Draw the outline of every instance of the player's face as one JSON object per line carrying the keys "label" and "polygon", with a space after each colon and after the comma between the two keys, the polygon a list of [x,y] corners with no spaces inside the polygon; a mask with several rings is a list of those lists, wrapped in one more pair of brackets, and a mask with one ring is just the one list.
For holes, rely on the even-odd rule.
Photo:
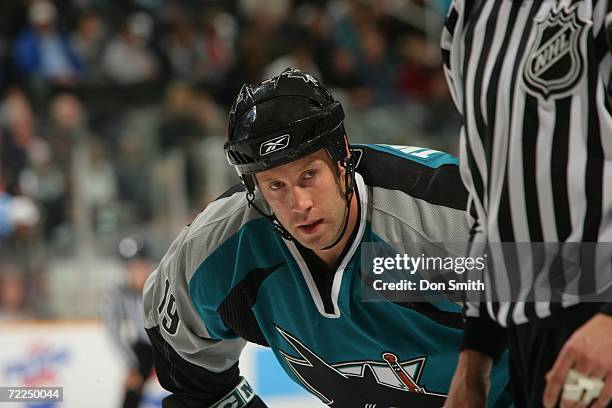
{"label": "player's face", "polygon": [[322,149],[315,153],[293,162],[256,174],[257,184],[267,202],[279,221],[298,242],[307,248],[315,250],[324,248],[333,243],[340,233],[344,223],[346,203],[344,199],[343,188],[339,183],[343,180],[344,168],[339,168],[340,179],[329,155],[326,150]]}
{"label": "player's face", "polygon": [[129,261],[127,265],[128,281],[133,290],[139,293],[141,293],[144,287],[146,280],[153,269],[153,265],[150,261],[143,259],[135,259],[130,261]]}

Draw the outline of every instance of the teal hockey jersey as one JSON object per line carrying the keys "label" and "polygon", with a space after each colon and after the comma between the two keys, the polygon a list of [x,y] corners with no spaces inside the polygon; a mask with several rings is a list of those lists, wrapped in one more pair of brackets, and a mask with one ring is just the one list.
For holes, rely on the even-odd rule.
{"label": "teal hockey jersey", "polygon": [[[201,396],[200,406],[213,403],[238,382],[237,362],[246,341],[270,347],[288,376],[331,407],[441,407],[448,391],[458,356],[462,332],[461,307],[453,303],[396,303],[389,301],[362,301],[361,254],[363,244],[375,242],[402,242],[409,246],[411,242],[463,242],[468,241],[467,196],[460,179],[456,159],[448,154],[424,148],[382,145],[353,145],[356,158],[356,192],[359,202],[359,223],[335,271],[322,274],[300,245],[279,236],[269,222],[248,205],[243,188],[237,186],[209,205],[175,240],[146,285],[144,294],[146,327],[161,343],[156,360],[162,360],[162,384],[177,394],[192,392],[191,402]],[[490,406],[510,406],[505,390],[508,384],[507,360],[505,354],[493,369]],[[176,367],[185,364],[185,382],[191,385],[183,387]]]}

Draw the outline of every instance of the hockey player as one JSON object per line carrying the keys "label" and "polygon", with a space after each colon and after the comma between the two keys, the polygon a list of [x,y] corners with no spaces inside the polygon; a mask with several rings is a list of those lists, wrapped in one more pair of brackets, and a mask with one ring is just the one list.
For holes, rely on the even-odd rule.
{"label": "hockey player", "polygon": [[[312,75],[290,69],[253,87],[244,85],[231,109],[226,154],[243,181],[211,204],[177,237],[146,285],[144,294],[146,328],[153,345],[157,371],[161,384],[173,393],[164,400],[164,407],[266,407],[238,371],[238,359],[246,341],[270,347],[289,376],[331,407],[442,407],[457,359],[462,331],[460,308],[452,303],[424,303],[362,302],[361,297],[360,258],[363,244],[379,242],[467,242],[466,195],[460,180],[455,157],[434,150],[373,145],[349,146],[343,124],[344,115],[341,105]],[[508,383],[504,357],[493,369],[490,406],[508,406],[504,391]]]}

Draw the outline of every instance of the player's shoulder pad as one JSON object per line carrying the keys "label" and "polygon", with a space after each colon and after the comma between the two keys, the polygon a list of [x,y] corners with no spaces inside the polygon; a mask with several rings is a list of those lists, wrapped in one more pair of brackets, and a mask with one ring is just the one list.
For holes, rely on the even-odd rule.
{"label": "player's shoulder pad", "polygon": [[189,226],[183,245],[188,252],[193,254],[192,263],[187,266],[186,270],[193,272],[207,256],[214,252],[219,246],[239,232],[241,228],[253,220],[263,217],[249,206],[246,197],[242,184],[237,184],[215,200],[209,203],[203,211],[199,213]]}
{"label": "player's shoulder pad", "polygon": [[[243,190],[236,186],[208,205],[175,239],[147,282],[144,297],[145,303],[146,323],[148,328],[158,325],[165,329],[164,337],[172,337],[174,342],[182,342],[180,349],[184,351],[190,350],[189,345],[194,337],[227,338],[220,330],[210,333],[210,327],[223,326],[215,312],[218,302],[216,295],[224,297],[235,272],[232,257],[220,256],[218,250],[227,242],[232,242],[244,226],[257,219],[262,218],[255,210],[249,207]],[[198,298],[196,302],[192,302],[193,292],[191,286],[191,281],[203,264],[214,258],[214,267],[207,268],[206,290],[214,293],[215,297]],[[172,296],[172,306],[169,300]]]}
{"label": "player's shoulder pad", "polygon": [[365,182],[368,186],[400,191],[414,198],[423,200],[431,204],[465,210],[467,201],[467,192],[461,180],[457,158],[450,154],[440,151],[423,147],[375,144],[352,145],[356,155],[357,165],[356,169],[363,177]]}
{"label": "player's shoulder pad", "polygon": [[458,165],[459,163],[458,159],[451,154],[437,150],[424,147],[397,145],[379,144],[363,144],[359,145],[353,145],[354,149],[368,149],[401,158],[432,168],[438,168],[444,165]]}

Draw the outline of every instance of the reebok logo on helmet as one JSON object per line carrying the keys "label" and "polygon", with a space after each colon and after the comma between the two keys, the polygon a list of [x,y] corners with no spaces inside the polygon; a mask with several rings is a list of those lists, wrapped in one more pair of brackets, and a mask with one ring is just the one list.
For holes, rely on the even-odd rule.
{"label": "reebok logo on helmet", "polygon": [[286,148],[289,144],[290,137],[289,133],[281,136],[271,139],[265,142],[260,145],[260,153],[259,151],[260,156],[266,155]]}

